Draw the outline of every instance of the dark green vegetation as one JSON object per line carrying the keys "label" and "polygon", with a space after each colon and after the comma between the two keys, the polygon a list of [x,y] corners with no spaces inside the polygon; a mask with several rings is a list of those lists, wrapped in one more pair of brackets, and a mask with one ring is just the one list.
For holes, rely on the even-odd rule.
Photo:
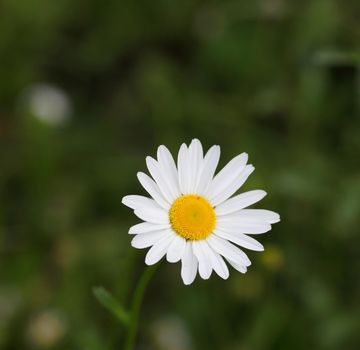
{"label": "dark green vegetation", "polygon": [[[145,171],[145,155],[155,155],[157,145],[165,144],[175,153],[182,142],[198,137],[207,148],[215,143],[222,146],[221,166],[236,154],[247,151],[256,170],[244,187],[248,189],[265,189],[269,195],[258,205],[279,212],[283,220],[259,239],[266,247],[265,253],[248,253],[254,264],[245,276],[232,270],[229,280],[223,281],[214,275],[209,281],[197,280],[190,288],[181,284],[179,264],[161,264],[149,288],[141,315],[139,349],[169,350],[204,349],[237,350],[306,349],[355,350],[360,348],[360,115],[359,1],[328,0],[184,1],[91,1],[2,0],[0,6],[0,347],[5,350],[54,349],[121,350],[124,334],[121,323],[97,302],[92,292],[94,286],[102,285],[121,302],[129,302],[135,283],[144,267],[144,252],[131,248],[127,228],[138,221],[121,203],[122,195],[143,192],[135,177],[137,170]],[[52,84],[63,92],[59,94],[47,85],[39,87],[38,83]]]}

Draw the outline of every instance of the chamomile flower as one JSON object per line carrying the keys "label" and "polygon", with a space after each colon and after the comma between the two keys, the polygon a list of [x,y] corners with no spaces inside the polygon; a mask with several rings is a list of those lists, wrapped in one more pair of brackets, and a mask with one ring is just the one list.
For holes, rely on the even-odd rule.
{"label": "chamomile flower", "polygon": [[122,203],[134,210],[135,215],[144,222],[131,227],[128,233],[134,236],[131,243],[134,248],[149,248],[144,262],[148,265],[155,264],[165,256],[168,262],[173,263],[181,261],[181,276],[185,284],[192,284],[198,272],[201,278],[208,279],[214,270],[221,278],[227,279],[230,273],[224,259],[234,268],[243,274],[252,263],[240,247],[256,251],[264,250],[263,245],[250,236],[270,231],[272,223],[280,221],[279,215],[273,211],[258,209],[246,209],[251,205],[261,200],[267,193],[262,190],[253,190],[233,196],[254,170],[254,166],[247,164],[248,155],[243,153],[235,157],[220,171],[214,176],[220,157],[220,147],[216,145],[211,147],[204,156],[201,142],[195,138],[189,146],[182,144],[179,151],[176,164],[168,149],[162,145],[157,149],[157,160],[151,157],[145,158],[151,177],[141,172],[137,173],[138,180],[152,198],[136,195],[124,196]]}

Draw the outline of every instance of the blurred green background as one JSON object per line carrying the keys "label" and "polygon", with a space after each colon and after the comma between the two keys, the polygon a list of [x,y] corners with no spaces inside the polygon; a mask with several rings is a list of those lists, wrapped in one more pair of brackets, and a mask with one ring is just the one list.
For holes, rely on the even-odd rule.
{"label": "blurred green background", "polygon": [[258,206],[280,212],[282,221],[260,239],[266,249],[264,253],[249,252],[253,265],[245,276],[232,270],[227,282],[214,275],[209,281],[198,280],[189,287],[183,285],[180,276],[180,264],[162,264],[149,287],[142,310],[138,349],[161,350],[181,350],[360,349],[360,145],[359,2],[338,0],[174,1],[91,1],[1,0],[0,8],[0,349],[71,349],[104,350],[121,349],[124,336],[122,325],[97,302],[92,293],[93,286],[103,285],[124,303],[128,302],[144,265],[145,252],[131,248],[128,227],[138,222],[130,210],[120,203],[125,194],[144,193],[136,179],[136,171],[145,170],[145,155],[155,155],[158,144],[166,144],[174,154],[182,143],[198,137],[206,148],[219,143],[222,148],[221,165],[245,150],[256,168],[244,189],[265,189],[269,194]]}

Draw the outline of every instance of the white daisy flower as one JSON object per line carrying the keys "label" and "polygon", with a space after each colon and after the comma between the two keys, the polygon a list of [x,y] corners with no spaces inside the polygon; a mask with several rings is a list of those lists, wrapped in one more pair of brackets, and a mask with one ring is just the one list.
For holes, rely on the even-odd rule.
{"label": "white daisy flower", "polygon": [[273,211],[258,209],[245,209],[249,206],[261,200],[267,193],[262,190],[254,190],[233,196],[254,170],[253,165],[247,164],[248,155],[243,153],[235,157],[219,172],[214,176],[220,155],[220,147],[216,145],[210,148],[204,157],[200,140],[194,139],[189,146],[182,144],[178,154],[177,167],[168,149],[162,145],[158,147],[157,160],[151,157],[146,157],[146,163],[152,178],[140,171],[137,175],[138,179],[151,198],[138,195],[130,195],[123,198],[122,203],[134,210],[135,215],[144,221],[130,228],[129,234],[135,235],[131,243],[134,248],[150,248],[146,255],[145,261],[147,265],[155,264],[165,256],[168,262],[174,263],[182,260],[181,276],[185,284],[192,284],[198,271],[201,278],[208,279],[213,270],[223,279],[228,279],[229,271],[224,259],[237,270],[244,273],[251,264],[249,258],[238,246],[257,251],[265,250],[263,245],[249,235],[265,233],[271,229],[271,224],[281,221],[279,215]]}

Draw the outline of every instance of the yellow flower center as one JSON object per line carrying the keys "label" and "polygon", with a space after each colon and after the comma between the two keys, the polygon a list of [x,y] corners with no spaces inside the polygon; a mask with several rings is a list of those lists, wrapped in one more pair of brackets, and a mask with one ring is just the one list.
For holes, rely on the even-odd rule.
{"label": "yellow flower center", "polygon": [[207,199],[199,195],[193,194],[188,194],[180,197],[175,200],[172,205],[169,212],[171,226],[176,233],[188,240],[200,240],[205,238],[211,234],[215,226],[216,218],[214,209]]}

